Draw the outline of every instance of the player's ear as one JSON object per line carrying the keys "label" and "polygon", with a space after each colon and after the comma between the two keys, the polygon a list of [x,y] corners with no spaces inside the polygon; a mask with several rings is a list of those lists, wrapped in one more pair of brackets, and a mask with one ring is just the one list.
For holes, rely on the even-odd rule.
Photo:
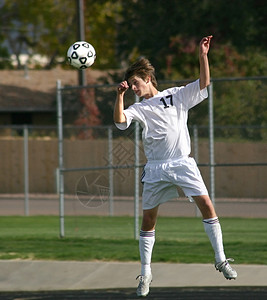
{"label": "player's ear", "polygon": [[147,77],[145,82],[148,83],[151,81],[151,77],[149,76]]}

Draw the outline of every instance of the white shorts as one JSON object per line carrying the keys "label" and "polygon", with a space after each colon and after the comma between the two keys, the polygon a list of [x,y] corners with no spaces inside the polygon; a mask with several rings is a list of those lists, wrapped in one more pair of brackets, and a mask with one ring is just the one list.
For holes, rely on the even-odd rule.
{"label": "white shorts", "polygon": [[151,209],[171,199],[179,197],[178,196],[177,186],[179,186],[187,197],[191,198],[191,196],[208,195],[208,192],[201,175],[196,163],[192,157],[184,156],[180,158],[164,161],[149,161],[146,165],[143,172],[142,181],[144,184],[142,198],[143,208],[144,210]]}

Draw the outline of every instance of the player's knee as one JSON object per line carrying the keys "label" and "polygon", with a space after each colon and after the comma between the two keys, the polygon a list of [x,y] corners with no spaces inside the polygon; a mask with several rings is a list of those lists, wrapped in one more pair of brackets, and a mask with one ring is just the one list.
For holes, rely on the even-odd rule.
{"label": "player's knee", "polygon": [[196,196],[198,197],[194,197],[194,199],[197,205],[201,212],[204,219],[215,217],[216,215],[215,209],[213,204],[211,200],[208,196]]}
{"label": "player's knee", "polygon": [[202,206],[201,212],[204,219],[212,218],[217,216],[213,205],[205,204],[207,205]]}
{"label": "player's knee", "polygon": [[154,217],[150,215],[144,215],[143,217],[142,226],[142,230],[146,231],[150,231],[154,229],[155,227],[155,225],[156,221]]}

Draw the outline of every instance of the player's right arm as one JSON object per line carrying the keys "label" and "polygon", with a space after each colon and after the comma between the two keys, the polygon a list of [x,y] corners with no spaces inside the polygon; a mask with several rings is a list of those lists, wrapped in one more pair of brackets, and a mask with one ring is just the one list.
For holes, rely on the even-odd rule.
{"label": "player's right arm", "polygon": [[126,122],[126,118],[123,112],[124,108],[124,95],[127,90],[129,87],[127,81],[124,81],[120,83],[117,88],[117,95],[114,110],[113,118],[115,123],[124,123]]}

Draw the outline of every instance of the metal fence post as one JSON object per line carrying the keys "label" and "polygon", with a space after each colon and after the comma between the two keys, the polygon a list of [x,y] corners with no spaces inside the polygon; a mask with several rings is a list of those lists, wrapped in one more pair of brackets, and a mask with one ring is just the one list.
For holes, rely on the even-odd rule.
{"label": "metal fence post", "polygon": [[29,216],[29,167],[28,148],[28,129],[27,125],[24,125],[23,131],[24,143],[24,198],[25,198],[24,202],[24,206],[25,216]]}
{"label": "metal fence post", "polygon": [[[199,155],[198,138],[198,127],[199,126],[195,125],[193,127],[193,141],[194,153],[194,157],[197,164],[198,164],[199,160]],[[197,217],[201,215],[200,211],[196,205],[196,215]]]}
{"label": "metal fence post", "polygon": [[60,235],[61,239],[65,235],[64,230],[64,176],[62,170],[64,165],[63,164],[63,126],[62,117],[63,119],[62,112],[62,102],[61,85],[61,81],[57,79],[57,110],[58,132],[58,156],[59,162],[58,160],[59,168],[59,199],[60,229]]}
{"label": "metal fence post", "polygon": [[194,150],[194,157],[196,162],[198,163],[199,159],[198,138],[198,127],[199,126],[195,125],[193,127],[193,138],[194,144],[193,142]]}
{"label": "metal fence post", "polygon": [[113,216],[114,214],[113,200],[114,192],[113,171],[114,172],[112,167],[113,165],[113,132],[112,127],[111,125],[108,129],[108,152],[109,170],[109,212],[110,216]]}
{"label": "metal fence post", "polygon": [[[137,241],[139,238],[139,135],[140,129],[139,124],[137,121],[135,124],[135,170],[134,168],[135,176],[135,192],[134,196],[135,200],[134,203],[135,203],[134,207],[135,224],[135,228],[134,232],[135,238]],[[135,97],[135,102],[139,102],[139,98],[136,94]]]}
{"label": "metal fence post", "polygon": [[208,88],[209,90],[209,154],[210,174],[210,193],[211,199],[214,205],[215,205],[215,176],[214,157],[214,125],[213,106],[213,83],[212,80]]}

